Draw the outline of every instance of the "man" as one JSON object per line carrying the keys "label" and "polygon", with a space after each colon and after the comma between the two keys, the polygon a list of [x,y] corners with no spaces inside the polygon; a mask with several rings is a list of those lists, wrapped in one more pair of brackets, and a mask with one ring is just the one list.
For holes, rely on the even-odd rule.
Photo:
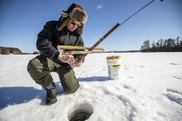
{"label": "man", "polygon": [[59,76],[62,85],[65,92],[72,93],[73,93],[79,88],[79,84],[77,79],[76,79],[74,71],[71,67],[70,64],[75,63],[76,66],[79,67],[82,65],[82,61],[80,62],[75,61],[78,59],[80,55],[61,55],[57,49],[57,45],[81,46],[84,46],[83,41],[81,35],[83,33],[84,25],[87,20],[87,13],[80,6],[76,4],[72,4],[68,9],[67,11],[61,11],[61,16],[59,20],[60,21],[51,21],[47,22],[42,31],[38,34],[37,43],[37,48],[40,52],[40,55],[31,60],[30,61],[27,67],[27,69],[30,75],[35,82],[39,84],[47,91],[46,100],[46,104],[48,105],[53,104],[57,102],[56,93],[56,88],[52,77],[50,73],[53,72],[57,72]]}

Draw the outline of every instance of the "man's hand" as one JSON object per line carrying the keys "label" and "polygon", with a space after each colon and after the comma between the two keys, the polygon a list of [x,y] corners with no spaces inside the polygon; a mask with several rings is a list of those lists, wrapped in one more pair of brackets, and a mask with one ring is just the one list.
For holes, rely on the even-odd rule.
{"label": "man's hand", "polygon": [[80,61],[76,61],[75,64],[76,67],[80,67],[82,64],[82,60]]}
{"label": "man's hand", "polygon": [[71,64],[75,62],[75,60],[74,56],[70,55],[63,55],[59,54],[58,59],[65,63]]}

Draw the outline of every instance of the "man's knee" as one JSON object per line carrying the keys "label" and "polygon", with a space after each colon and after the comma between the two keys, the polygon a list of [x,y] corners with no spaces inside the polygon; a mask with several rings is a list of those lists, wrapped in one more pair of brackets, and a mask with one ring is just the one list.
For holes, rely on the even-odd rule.
{"label": "man's knee", "polygon": [[76,84],[70,87],[69,88],[66,92],[69,93],[73,93],[77,91],[80,86],[79,83]]}
{"label": "man's knee", "polygon": [[39,60],[40,59],[33,58],[35,59],[30,60],[27,66],[27,71],[31,74],[32,73],[36,73],[41,71],[43,67],[42,66],[42,65]]}
{"label": "man's knee", "polygon": [[65,92],[69,93],[73,93],[77,91],[77,90],[80,86],[78,81],[75,76],[74,70],[71,68],[67,67],[63,67],[59,69],[61,71],[59,72],[58,72],[60,79],[61,82]]}
{"label": "man's knee", "polygon": [[80,86],[79,83],[74,74],[69,75],[69,78],[66,78],[65,83],[66,81],[67,89],[68,94],[69,93],[73,93],[77,91]]}
{"label": "man's knee", "polygon": [[30,61],[27,66],[27,70],[34,81],[38,84],[42,85],[43,88],[47,88],[49,84],[50,85],[52,82],[53,84],[53,79],[51,75],[50,76],[50,72],[46,69],[44,69],[45,64],[44,66],[37,57],[31,60]]}

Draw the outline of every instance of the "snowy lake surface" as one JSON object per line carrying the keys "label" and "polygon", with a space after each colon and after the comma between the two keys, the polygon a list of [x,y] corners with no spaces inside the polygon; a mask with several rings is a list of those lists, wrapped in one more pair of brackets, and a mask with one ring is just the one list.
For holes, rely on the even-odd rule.
{"label": "snowy lake surface", "polygon": [[[91,54],[87,56],[83,65],[79,68],[74,68],[75,72],[80,84],[80,87],[77,92],[70,94],[64,93],[62,86],[56,73],[51,73],[54,79],[57,90],[57,103],[49,106],[45,105],[45,98],[46,94],[45,90],[34,82],[28,73],[26,68],[29,60],[37,55],[0,55],[0,121],[68,121],[69,114],[76,110],[84,110],[90,113],[90,117],[86,121],[182,121],[182,52],[177,52],[175,53],[115,53]],[[108,70],[106,60],[106,56],[117,55],[121,56],[121,79],[117,80],[110,80],[108,77]]]}

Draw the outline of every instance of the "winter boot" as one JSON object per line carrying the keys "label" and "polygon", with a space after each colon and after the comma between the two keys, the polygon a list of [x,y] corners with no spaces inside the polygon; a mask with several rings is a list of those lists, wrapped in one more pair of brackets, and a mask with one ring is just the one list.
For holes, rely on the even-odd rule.
{"label": "winter boot", "polygon": [[56,88],[51,88],[53,89],[47,89],[46,103],[48,105],[49,105],[53,104],[57,102],[56,93]]}

